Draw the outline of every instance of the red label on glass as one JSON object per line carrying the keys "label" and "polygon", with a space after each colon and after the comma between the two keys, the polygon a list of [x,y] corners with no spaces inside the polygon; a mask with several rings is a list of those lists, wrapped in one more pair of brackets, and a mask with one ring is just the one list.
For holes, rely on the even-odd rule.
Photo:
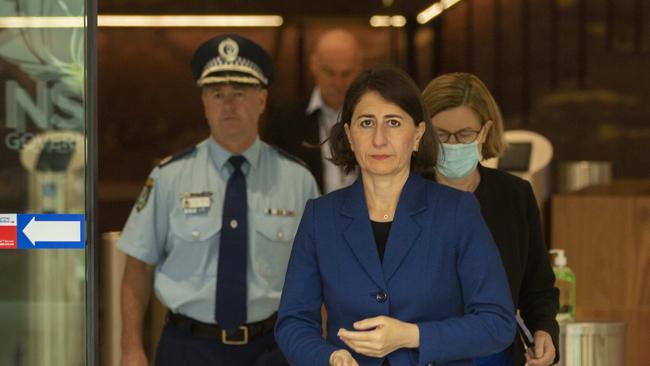
{"label": "red label on glass", "polygon": [[17,226],[0,226],[0,249],[17,249]]}

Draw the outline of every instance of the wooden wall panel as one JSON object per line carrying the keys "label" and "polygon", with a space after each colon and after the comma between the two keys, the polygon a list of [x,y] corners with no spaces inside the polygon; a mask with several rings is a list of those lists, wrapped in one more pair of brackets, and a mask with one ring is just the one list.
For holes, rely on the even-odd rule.
{"label": "wooden wall panel", "polygon": [[575,271],[577,279],[577,321],[625,321],[627,325],[625,365],[643,365],[647,360],[645,353],[650,337],[650,180],[640,184],[620,184],[616,184],[609,189],[602,187],[595,192],[587,190],[579,193],[555,196],[552,203],[552,247],[565,249],[569,266]]}
{"label": "wooden wall panel", "polygon": [[494,67],[494,38],[493,33],[489,30],[494,28],[493,4],[489,1],[474,1],[474,25],[473,30],[474,48],[473,52],[475,60],[473,63],[473,68],[472,72],[479,76],[484,83],[489,87],[495,84]]}
{"label": "wooden wall panel", "polygon": [[441,56],[444,58],[443,65],[443,72],[461,72],[466,71],[467,67],[466,62],[466,37],[465,33],[466,25],[466,18],[467,6],[463,2],[454,7],[451,11],[444,15],[443,24],[443,31],[441,36],[443,40],[444,54]]}

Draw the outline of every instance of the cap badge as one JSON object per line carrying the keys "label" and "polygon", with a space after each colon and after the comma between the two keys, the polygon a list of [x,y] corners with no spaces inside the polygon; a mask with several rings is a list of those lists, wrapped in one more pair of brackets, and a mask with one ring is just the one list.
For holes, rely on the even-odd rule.
{"label": "cap badge", "polygon": [[221,58],[228,62],[233,62],[237,59],[238,55],[239,49],[237,42],[230,38],[227,38],[220,42],[218,48],[219,54]]}

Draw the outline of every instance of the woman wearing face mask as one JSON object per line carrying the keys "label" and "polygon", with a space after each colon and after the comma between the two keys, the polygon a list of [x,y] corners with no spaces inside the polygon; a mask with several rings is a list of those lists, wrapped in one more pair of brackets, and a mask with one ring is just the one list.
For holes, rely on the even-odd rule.
{"label": "woman wearing face mask", "polygon": [[431,81],[423,92],[423,98],[428,109],[440,143],[435,173],[429,177],[438,182],[464,191],[473,192],[479,201],[482,214],[497,244],[508,277],[513,303],[534,337],[534,348],[526,352],[518,337],[513,340],[512,346],[499,353],[476,360],[478,366],[516,365],[543,366],[550,365],[559,359],[557,352],[559,328],[555,318],[558,308],[558,292],[554,285],[555,280],[542,236],[539,212],[531,186],[528,182],[505,172],[485,167],[480,164],[480,160],[500,156],[506,147],[503,135],[503,122],[498,106],[487,88],[476,76],[466,73],[453,73],[440,76]]}
{"label": "woman wearing face mask", "polygon": [[[276,323],[276,340],[292,366],[324,365],[341,366],[474,365],[473,358],[496,352],[508,346],[515,333],[514,313],[501,260],[473,196],[424,179],[419,173],[434,165],[437,143],[417,86],[405,73],[395,68],[383,67],[364,71],[348,88],[339,121],[331,130],[330,139],[333,162],[349,171],[359,167],[360,175],[353,185],[308,202],[294,240]],[[327,308],[327,338],[322,337],[320,304]]]}

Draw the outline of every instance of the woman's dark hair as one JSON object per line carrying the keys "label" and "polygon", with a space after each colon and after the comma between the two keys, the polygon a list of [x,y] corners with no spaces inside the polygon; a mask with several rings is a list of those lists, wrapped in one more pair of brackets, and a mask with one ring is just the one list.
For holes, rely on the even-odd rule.
{"label": "woman's dark hair", "polygon": [[421,98],[420,92],[414,81],[403,71],[394,67],[383,66],[364,71],[356,78],[347,90],[342,110],[337,123],[332,127],[329,137],[331,156],[331,161],[335,164],[342,167],[347,172],[353,171],[358,164],[351,148],[344,129],[345,124],[350,124],[354,110],[363,95],[369,92],[376,92],[389,102],[393,103],[409,114],[416,126],[421,122],[425,123],[426,129],[419,142],[418,151],[412,155],[410,169],[419,173],[432,169],[436,162],[438,147],[438,143],[429,120],[429,114]]}

